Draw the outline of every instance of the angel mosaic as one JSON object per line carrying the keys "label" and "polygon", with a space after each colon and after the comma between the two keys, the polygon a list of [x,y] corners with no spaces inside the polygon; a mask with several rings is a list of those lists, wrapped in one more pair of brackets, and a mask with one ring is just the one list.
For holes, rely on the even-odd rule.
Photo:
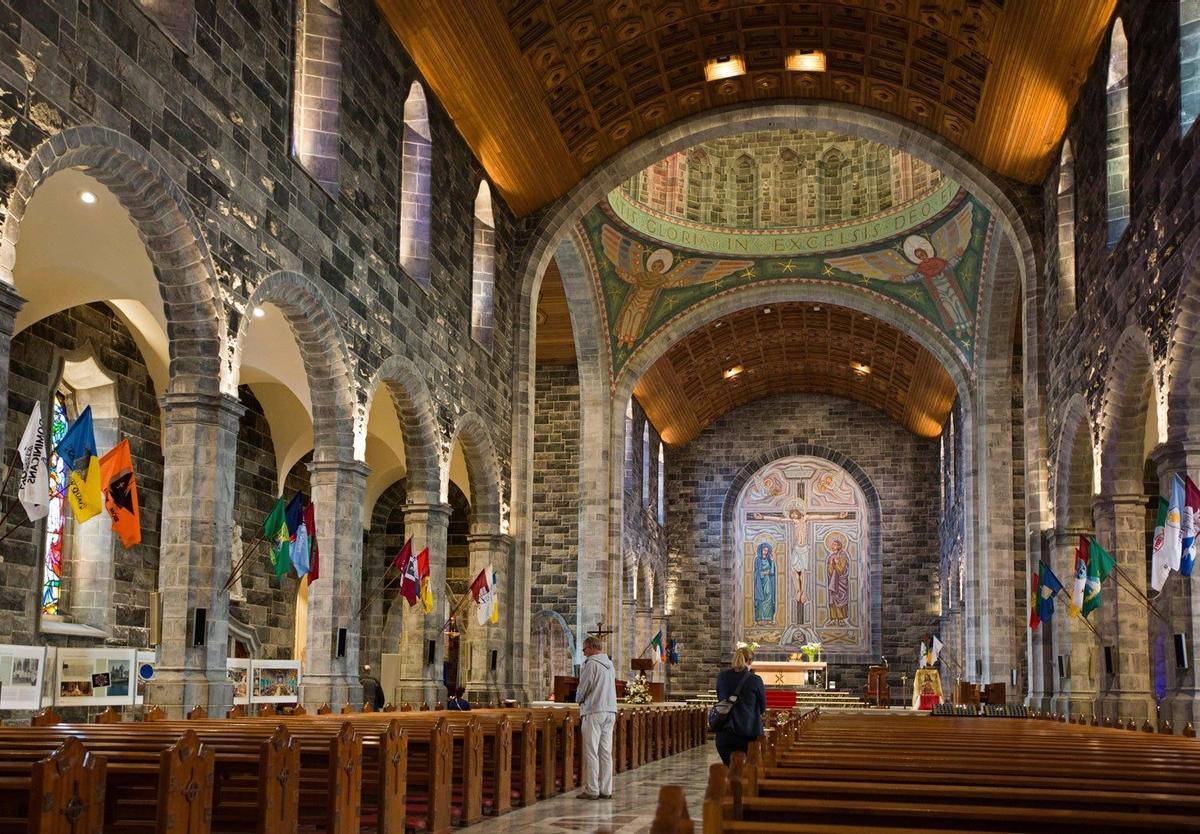
{"label": "angel mosaic", "polygon": [[944,328],[961,338],[970,334],[971,316],[966,297],[954,271],[970,242],[973,205],[968,202],[955,216],[928,237],[917,234],[909,235],[900,248],[904,254],[893,248],[841,257],[824,259],[829,266],[870,279],[900,283],[922,283],[936,306]]}
{"label": "angel mosaic", "polygon": [[612,262],[617,276],[631,287],[616,318],[614,330],[618,347],[632,347],[641,336],[656,301],[663,290],[702,285],[718,281],[739,271],[751,268],[755,262],[748,260],[705,258],[685,258],[676,263],[671,251],[664,248],[657,249],[647,255],[645,246],[636,240],[628,238],[606,224],[601,231],[603,247],[607,258]]}

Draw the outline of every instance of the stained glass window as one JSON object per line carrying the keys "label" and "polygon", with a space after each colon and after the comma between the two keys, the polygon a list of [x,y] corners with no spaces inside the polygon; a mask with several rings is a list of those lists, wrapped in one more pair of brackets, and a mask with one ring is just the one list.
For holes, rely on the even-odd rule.
{"label": "stained glass window", "polygon": [[53,451],[66,433],[69,420],[67,399],[69,395],[60,390],[54,396],[51,419],[51,448],[49,460],[49,476],[50,498],[45,530],[45,550],[42,607],[43,614],[58,615],[60,611],[63,557],[63,537],[66,519],[66,507],[63,489],[68,477],[67,463]]}

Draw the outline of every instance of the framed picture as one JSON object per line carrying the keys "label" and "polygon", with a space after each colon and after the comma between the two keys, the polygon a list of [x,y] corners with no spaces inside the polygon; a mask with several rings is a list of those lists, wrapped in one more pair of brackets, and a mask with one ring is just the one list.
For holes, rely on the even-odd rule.
{"label": "framed picture", "polygon": [[42,694],[47,663],[47,647],[41,647],[10,645],[0,645],[0,708],[15,710],[39,710],[42,705]]}
{"label": "framed picture", "polygon": [[300,662],[288,660],[252,660],[253,682],[252,703],[296,703],[299,699],[300,673]]}
{"label": "framed picture", "polygon": [[226,665],[228,678],[233,690],[233,704],[238,705],[248,705],[250,701],[250,689],[249,685],[250,675],[250,659],[227,658]]}
{"label": "framed picture", "polygon": [[132,682],[135,666],[135,649],[105,648],[85,649],[59,648],[56,658],[56,682],[54,690],[54,705],[59,706],[77,706],[132,705],[134,701]]}

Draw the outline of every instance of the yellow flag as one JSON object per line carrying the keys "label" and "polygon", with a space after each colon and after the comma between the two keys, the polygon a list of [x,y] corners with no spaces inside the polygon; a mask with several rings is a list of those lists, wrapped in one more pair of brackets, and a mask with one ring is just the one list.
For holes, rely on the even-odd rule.
{"label": "yellow flag", "polygon": [[101,483],[102,479],[99,458],[93,455],[89,460],[86,479],[77,472],[71,472],[66,493],[66,497],[77,523],[83,523],[98,515],[103,509],[103,503]]}

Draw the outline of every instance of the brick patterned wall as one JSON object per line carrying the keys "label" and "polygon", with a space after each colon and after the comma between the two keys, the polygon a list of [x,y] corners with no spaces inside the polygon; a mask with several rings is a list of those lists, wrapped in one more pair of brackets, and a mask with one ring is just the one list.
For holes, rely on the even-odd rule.
{"label": "brick patterned wall", "polygon": [[537,365],[536,376],[534,445],[533,528],[531,614],[546,610],[557,611],[573,629],[577,610],[576,568],[578,556],[580,407],[578,370],[575,365]]}
{"label": "brick patterned wall", "polygon": [[[861,467],[879,494],[882,516],[882,651],[894,668],[895,676],[914,665],[921,635],[936,625],[938,589],[938,441],[918,438],[867,406],[830,396],[806,394],[782,394],[754,402],[724,416],[683,448],[668,448],[667,528],[670,545],[668,592],[672,630],[681,643],[683,664],[672,671],[674,693],[710,690],[716,673],[726,665],[733,643],[732,626],[724,621],[720,581],[728,569],[724,547],[724,505],[733,479],[751,459],[789,443],[810,443],[840,452]],[[866,668],[838,667],[830,672],[843,688],[859,686],[865,681]]]}

